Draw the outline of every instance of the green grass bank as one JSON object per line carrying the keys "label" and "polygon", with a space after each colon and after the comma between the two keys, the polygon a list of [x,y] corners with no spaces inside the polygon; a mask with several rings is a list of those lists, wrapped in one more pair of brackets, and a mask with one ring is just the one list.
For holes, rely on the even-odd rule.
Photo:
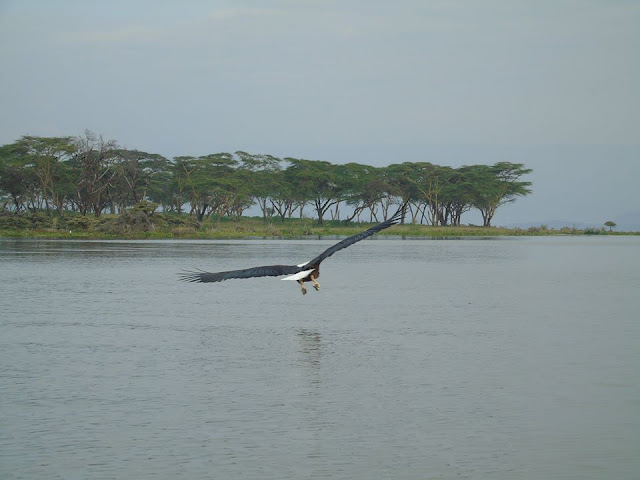
{"label": "green grass bank", "polygon": [[[70,239],[221,239],[266,238],[293,238],[327,236],[349,236],[370,227],[372,223],[353,223],[347,224],[343,221],[325,221],[321,226],[313,219],[290,218],[282,222],[277,218],[267,220],[257,217],[226,218],[218,219],[208,218],[198,223],[193,216],[157,213],[149,214],[138,211],[112,215],[106,214],[99,217],[73,215],[51,216],[41,212],[20,215],[0,213],[0,236]],[[497,227],[459,226],[443,226],[435,227],[422,225],[404,224],[383,231],[378,235],[385,235],[422,238],[502,236],[594,235],[638,235],[640,232],[618,232],[607,229],[580,229],[569,227],[550,229],[544,226],[521,229],[512,229]]]}

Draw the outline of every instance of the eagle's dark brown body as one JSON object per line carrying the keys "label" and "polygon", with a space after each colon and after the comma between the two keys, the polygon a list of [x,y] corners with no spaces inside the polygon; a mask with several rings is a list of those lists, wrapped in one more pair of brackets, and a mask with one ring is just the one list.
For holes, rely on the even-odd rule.
{"label": "eagle's dark brown body", "polygon": [[312,282],[315,289],[319,292],[320,286],[317,280],[320,276],[319,269],[319,263],[313,267],[313,271],[307,275],[307,276],[297,282],[300,284],[303,296],[306,292],[306,288],[304,284],[306,282]]}

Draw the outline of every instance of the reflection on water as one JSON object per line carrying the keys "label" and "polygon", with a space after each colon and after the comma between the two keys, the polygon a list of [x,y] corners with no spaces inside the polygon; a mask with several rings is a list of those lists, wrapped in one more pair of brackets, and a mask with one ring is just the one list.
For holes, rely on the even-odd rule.
{"label": "reflection on water", "polygon": [[302,297],[296,285],[269,278],[201,285],[178,283],[176,273],[185,268],[223,270],[273,263],[301,263],[335,241],[67,241],[0,239],[0,414],[0,479],[98,478],[350,478],[633,479],[640,470],[638,431],[640,328],[639,322],[640,240],[636,238],[554,238],[447,240],[366,240],[323,262],[322,290]]}
{"label": "reflection on water", "polygon": [[320,358],[322,353],[321,348],[321,335],[317,330],[302,329],[298,329],[297,333],[300,343],[301,362],[316,366],[320,363]]}

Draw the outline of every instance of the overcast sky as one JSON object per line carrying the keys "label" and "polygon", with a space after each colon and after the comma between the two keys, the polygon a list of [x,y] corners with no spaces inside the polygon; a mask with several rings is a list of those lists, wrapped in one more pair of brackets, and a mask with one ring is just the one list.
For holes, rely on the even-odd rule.
{"label": "overcast sky", "polygon": [[635,0],[392,0],[237,0],[233,1],[89,0],[0,0],[0,144],[12,143],[24,134],[45,136],[80,135],[87,128],[124,146],[169,156],[241,151],[341,162],[353,161],[375,165],[421,160],[450,166],[501,161],[520,162],[531,168],[534,194],[498,211],[494,224],[558,220],[599,224],[640,210],[640,2]]}

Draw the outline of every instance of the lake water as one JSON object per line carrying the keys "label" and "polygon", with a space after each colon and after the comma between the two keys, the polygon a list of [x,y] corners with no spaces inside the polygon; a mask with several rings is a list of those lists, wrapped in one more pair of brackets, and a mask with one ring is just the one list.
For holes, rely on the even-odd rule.
{"label": "lake water", "polygon": [[344,250],[322,263],[320,289],[302,296],[296,283],[267,278],[198,285],[176,281],[179,270],[194,267],[215,271],[278,263],[300,263],[313,257],[336,240],[158,241],[67,241],[0,239],[0,479],[233,479],[297,479],[320,478],[379,479],[638,479],[640,471],[640,237],[555,237],[441,240],[371,239]]}

